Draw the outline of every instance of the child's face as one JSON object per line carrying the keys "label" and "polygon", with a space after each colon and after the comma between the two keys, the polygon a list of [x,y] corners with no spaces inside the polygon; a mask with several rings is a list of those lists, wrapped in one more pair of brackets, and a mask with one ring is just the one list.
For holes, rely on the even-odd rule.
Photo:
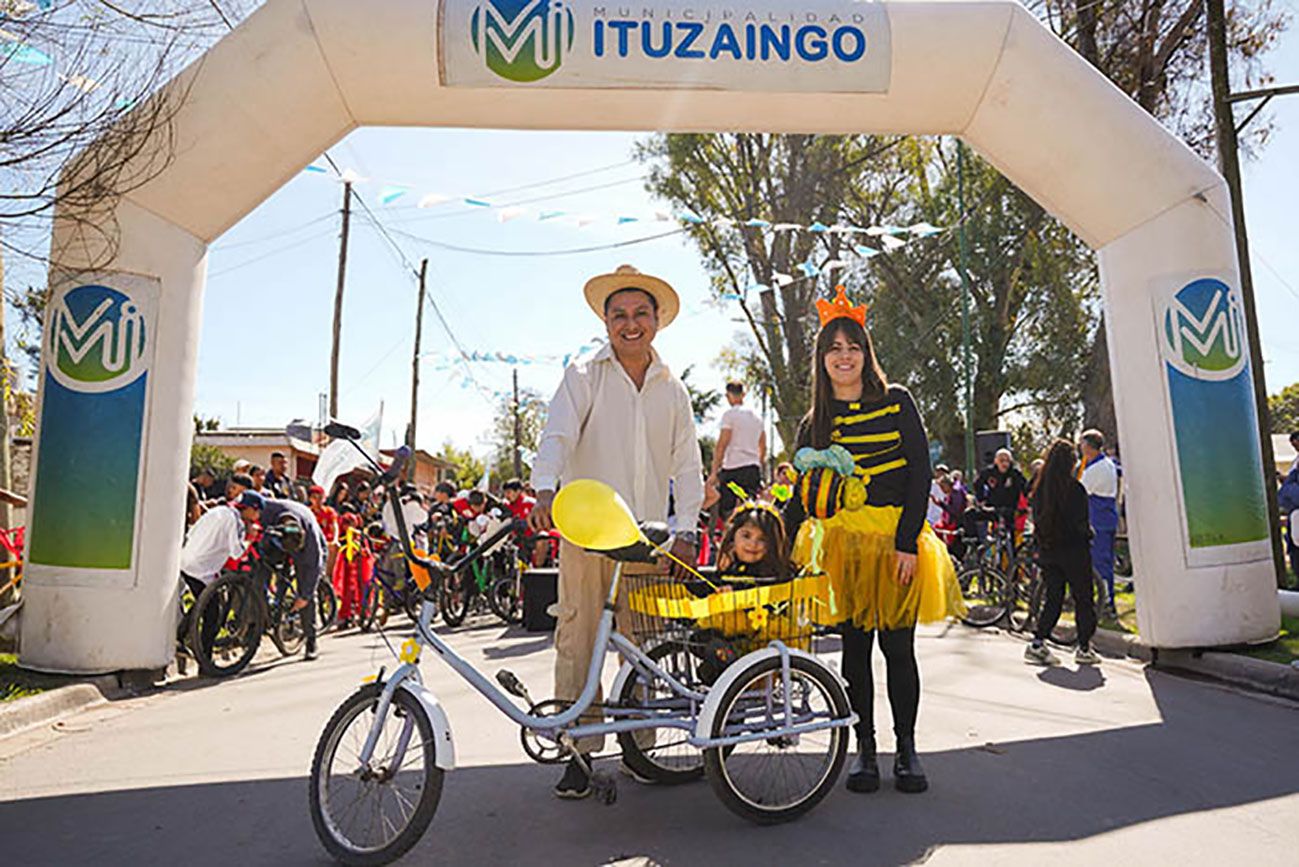
{"label": "child's face", "polygon": [[734,546],[736,558],[741,562],[748,564],[757,564],[763,561],[767,554],[768,542],[764,532],[753,524],[745,524],[737,529],[734,539]]}

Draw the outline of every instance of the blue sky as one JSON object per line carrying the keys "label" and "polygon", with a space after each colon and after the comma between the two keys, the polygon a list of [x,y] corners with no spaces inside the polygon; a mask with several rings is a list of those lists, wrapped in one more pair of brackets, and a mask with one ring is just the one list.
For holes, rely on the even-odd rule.
{"label": "blue sky", "polygon": [[[329,151],[337,164],[369,180],[357,189],[386,226],[449,245],[496,251],[562,251],[634,241],[671,229],[671,224],[648,222],[613,225],[613,214],[648,215],[661,206],[643,190],[644,166],[631,160],[638,134],[365,128]],[[196,411],[231,425],[280,425],[293,417],[316,418],[319,394],[327,392],[329,339],[336,272],[340,186],[329,177],[303,172],[217,241],[211,251],[199,366]],[[675,371],[694,364],[697,383],[719,386],[723,375],[713,365],[719,349],[744,329],[737,309],[707,305],[707,280],[694,249],[678,236],[588,253],[526,257],[457,252],[393,234],[407,261],[429,257],[429,291],[465,349],[546,355],[570,352],[602,331],[602,325],[584,305],[580,289],[586,278],[626,262],[669,279],[681,293],[684,313],[658,340],[660,351]],[[408,416],[416,289],[413,276],[384,238],[359,213],[354,220],[347,281],[340,381],[340,417],[359,423],[384,404],[385,446],[403,430]],[[1277,131],[1259,160],[1245,165],[1246,201],[1269,392],[1299,379],[1299,246],[1294,241],[1294,203],[1299,200],[1299,96],[1272,102]],[[510,369],[504,364],[473,364],[481,389],[464,387],[428,359],[421,368],[420,446],[434,450],[447,438],[483,453],[493,411],[491,392],[508,389]],[[427,192],[484,196],[503,203],[549,197],[531,204],[531,216],[501,224],[488,212],[453,203],[422,210],[414,205]],[[1299,82],[1299,31],[1291,30],[1268,60],[1279,83]],[[552,364],[520,367],[520,383],[550,396],[561,372]],[[453,347],[447,332],[426,309],[423,351],[444,352]],[[570,220],[536,221],[537,211],[549,209],[604,217],[580,229]],[[389,182],[409,184],[411,193],[386,206],[379,203],[380,189]],[[252,365],[236,360],[231,347],[256,345],[259,361]]]}

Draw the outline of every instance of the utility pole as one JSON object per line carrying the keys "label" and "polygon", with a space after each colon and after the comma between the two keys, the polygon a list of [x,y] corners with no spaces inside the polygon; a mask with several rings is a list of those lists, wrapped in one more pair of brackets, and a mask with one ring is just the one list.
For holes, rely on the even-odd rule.
{"label": "utility pole", "polygon": [[957,166],[958,170],[958,199],[959,219],[958,223],[959,271],[962,301],[962,344],[965,415],[965,476],[972,480],[979,468],[975,465],[975,440],[973,398],[973,368],[971,354],[971,331],[970,308],[971,296],[967,273],[968,251],[966,232],[966,215],[964,195],[964,178],[965,148],[963,142],[958,138]]}
{"label": "utility pole", "polygon": [[1293,91],[1297,88],[1276,88],[1238,97],[1264,99],[1238,128],[1234,119],[1233,103],[1241,100],[1231,95],[1228,65],[1224,0],[1207,0],[1206,6],[1212,95],[1214,107],[1219,168],[1227,184],[1230,196],[1240,283],[1239,287],[1244,310],[1258,422],[1274,562],[1278,584],[1286,574],[1278,505],[1274,490],[1275,457],[1271,441],[1271,427],[1248,245],[1238,151],[1238,133],[1274,95]]}
{"label": "utility pole", "polygon": [[412,375],[410,420],[407,431],[407,444],[413,453],[416,446],[416,436],[419,378],[419,362],[421,354],[422,323],[426,289],[426,280],[428,259],[424,258],[421,262],[419,274],[417,311],[416,320],[416,330],[412,363]]}
{"label": "utility pole", "polygon": [[342,221],[336,291],[334,302],[330,366],[329,413],[331,418],[336,419],[338,415],[338,373],[342,317],[342,309],[348,247],[352,190],[352,181],[345,181],[343,187]]}
{"label": "utility pole", "polygon": [[521,428],[519,394],[518,375],[517,367],[513,367],[513,465],[515,478],[521,478],[522,474],[521,455]]}

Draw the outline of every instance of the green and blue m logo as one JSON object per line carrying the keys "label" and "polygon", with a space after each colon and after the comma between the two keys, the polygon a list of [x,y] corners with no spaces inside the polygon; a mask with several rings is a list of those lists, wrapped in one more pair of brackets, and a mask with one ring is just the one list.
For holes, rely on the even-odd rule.
{"label": "green and blue m logo", "polygon": [[572,11],[560,0],[483,0],[472,13],[470,24],[472,42],[475,50],[492,72],[506,80],[523,83],[544,79],[559,68],[564,57],[572,48],[575,27]]}
{"label": "green and blue m logo", "polygon": [[1187,284],[1173,296],[1166,311],[1163,326],[1164,355],[1168,363],[1181,372],[1196,379],[1225,380],[1236,376],[1245,365],[1243,317],[1237,293],[1220,280],[1203,277]]}
{"label": "green and blue m logo", "polygon": [[147,335],[144,316],[138,304],[120,291],[101,285],[83,285],[70,290],[53,301],[48,326],[47,367],[56,380],[69,389],[81,392],[103,392],[118,389],[134,381],[144,372]]}

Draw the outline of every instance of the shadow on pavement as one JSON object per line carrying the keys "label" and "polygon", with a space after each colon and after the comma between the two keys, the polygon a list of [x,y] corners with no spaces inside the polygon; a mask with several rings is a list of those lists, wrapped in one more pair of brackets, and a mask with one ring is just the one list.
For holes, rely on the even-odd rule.
{"label": "shadow on pavement", "polygon": [[1075,691],[1091,691],[1104,687],[1106,680],[1102,668],[1098,666],[1085,666],[1074,669],[1059,666],[1041,670],[1037,676],[1042,683]]}
{"label": "shadow on pavement", "polygon": [[[936,847],[954,844],[1069,841],[1167,817],[1252,803],[1299,792],[1299,763],[1284,759],[1291,748],[1270,735],[1299,723],[1297,710],[1152,672],[1146,675],[1163,716],[1162,723],[924,754],[933,788],[923,796],[901,795],[888,786],[873,795],[850,795],[840,787],[812,813],[791,825],[755,828],[726,811],[705,782],[677,788],[639,786],[623,778],[616,806],[556,801],[549,793],[559,768],[520,764],[461,768],[447,776],[438,814],[407,862],[499,865],[505,863],[596,865],[621,857],[645,856],[662,864],[847,863],[900,864],[923,858]],[[313,834],[304,777],[154,788],[34,799],[0,804],[0,843],[7,863],[26,865],[80,863],[261,864],[316,864],[327,860]]]}

